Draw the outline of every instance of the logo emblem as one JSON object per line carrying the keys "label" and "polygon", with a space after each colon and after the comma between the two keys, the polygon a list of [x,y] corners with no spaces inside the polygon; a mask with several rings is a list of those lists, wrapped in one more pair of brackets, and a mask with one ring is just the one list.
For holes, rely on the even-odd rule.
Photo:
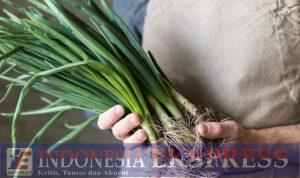
{"label": "logo emblem", "polygon": [[8,148],[7,151],[7,174],[8,176],[12,176],[17,172],[19,176],[31,176],[32,174],[32,149],[30,148],[15,148],[15,152],[13,154],[13,150],[12,148]]}

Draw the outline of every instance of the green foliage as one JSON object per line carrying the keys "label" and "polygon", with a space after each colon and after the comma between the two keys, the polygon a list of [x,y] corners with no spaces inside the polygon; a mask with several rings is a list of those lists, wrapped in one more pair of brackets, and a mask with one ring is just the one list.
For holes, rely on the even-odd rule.
{"label": "green foliage", "polygon": [[[7,0],[0,0],[25,16],[21,18],[7,10],[3,10],[8,17],[0,17],[0,20],[7,26],[0,26],[0,66],[9,65],[8,69],[1,73],[0,79],[10,82],[7,92],[1,100],[1,103],[12,90],[15,85],[23,87],[14,113],[2,113],[2,115],[12,117],[12,144],[17,144],[17,127],[21,116],[43,114],[56,113],[34,137],[30,144],[37,142],[46,132],[53,125],[58,121],[65,111],[73,109],[87,110],[99,114],[118,103],[123,105],[130,112],[135,112],[142,117],[141,127],[145,129],[151,142],[156,142],[158,134],[152,123],[162,122],[154,119],[163,119],[164,124],[169,117],[181,118],[182,114],[175,104],[171,95],[172,88],[168,81],[160,71],[153,57],[143,50],[138,40],[119,17],[111,9],[105,0],[100,1],[102,6],[101,8],[97,6],[94,0],[85,1],[63,0],[45,0],[41,1],[33,0],[26,0],[32,4],[28,7],[22,7]],[[23,111],[23,105],[31,89],[35,89],[58,98],[57,102],[50,102],[48,106],[32,111]],[[49,149],[52,150],[61,144],[73,138],[97,119],[95,117],[77,126],[65,125],[72,130],[69,135],[65,136]],[[90,20],[92,27],[70,11],[66,6],[76,8]],[[10,76],[11,71],[15,71],[18,75]],[[161,112],[152,112],[156,109],[167,111]],[[158,114],[164,113],[163,118]]]}

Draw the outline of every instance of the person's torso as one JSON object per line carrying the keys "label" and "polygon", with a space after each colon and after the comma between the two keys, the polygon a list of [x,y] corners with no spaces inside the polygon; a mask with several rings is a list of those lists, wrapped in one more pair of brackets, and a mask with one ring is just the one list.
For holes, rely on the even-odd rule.
{"label": "person's torso", "polygon": [[159,64],[176,87],[195,103],[205,103],[231,116],[248,128],[261,128],[295,123],[300,120],[300,109],[299,105],[300,93],[300,0],[190,0],[186,1],[178,0],[151,0],[148,6],[144,29],[144,47],[153,53]]}

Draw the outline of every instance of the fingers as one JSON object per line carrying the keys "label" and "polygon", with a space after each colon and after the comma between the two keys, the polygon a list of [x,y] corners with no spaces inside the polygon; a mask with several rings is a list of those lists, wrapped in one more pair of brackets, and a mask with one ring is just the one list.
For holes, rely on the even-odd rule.
{"label": "fingers", "polygon": [[206,123],[200,123],[197,127],[198,132],[200,135],[201,136],[208,139],[212,139],[219,138],[219,137],[221,134],[221,124],[216,122],[208,122]]}
{"label": "fingers", "polygon": [[118,122],[112,127],[112,131],[114,135],[117,139],[122,140],[126,138],[129,133],[130,132],[136,127],[140,124],[141,121],[139,116],[137,114],[133,113],[131,114],[130,114],[123,119]]}
{"label": "fingers", "polygon": [[98,123],[98,127],[102,130],[107,130],[111,128],[123,115],[125,113],[125,109],[120,105],[117,105],[103,113],[99,116]]}
{"label": "fingers", "polygon": [[146,133],[143,129],[138,129],[140,130],[137,130],[134,134],[130,136],[125,139],[124,140],[124,144],[141,144],[145,142],[147,138],[147,134]]}
{"label": "fingers", "polygon": [[206,122],[202,123],[197,126],[197,130],[201,137],[207,138],[208,139],[227,138],[235,137],[238,133],[238,126],[236,122],[232,121],[227,121],[219,123],[217,122]]}
{"label": "fingers", "polygon": [[112,129],[112,131],[114,135],[117,139],[122,140],[124,143],[141,144],[145,142],[147,138],[147,136],[146,132],[142,129],[140,129],[133,134],[129,136],[128,137],[129,133],[141,123],[141,119],[138,115],[134,113],[127,115],[124,119],[120,120],[124,114],[125,113],[125,109],[120,105],[116,105],[116,106],[108,110],[99,116],[98,122],[98,126],[101,130],[105,130]]}

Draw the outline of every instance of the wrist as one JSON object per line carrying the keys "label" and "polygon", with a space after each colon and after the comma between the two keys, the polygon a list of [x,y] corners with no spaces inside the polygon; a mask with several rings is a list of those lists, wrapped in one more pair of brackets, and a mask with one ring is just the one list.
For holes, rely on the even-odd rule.
{"label": "wrist", "polygon": [[247,143],[270,143],[269,139],[267,138],[268,136],[269,135],[267,130],[265,129],[248,129],[246,133],[246,137]]}
{"label": "wrist", "polygon": [[252,129],[248,130],[249,143],[257,143],[264,144],[273,143],[277,143],[276,137],[274,135],[273,129]]}

